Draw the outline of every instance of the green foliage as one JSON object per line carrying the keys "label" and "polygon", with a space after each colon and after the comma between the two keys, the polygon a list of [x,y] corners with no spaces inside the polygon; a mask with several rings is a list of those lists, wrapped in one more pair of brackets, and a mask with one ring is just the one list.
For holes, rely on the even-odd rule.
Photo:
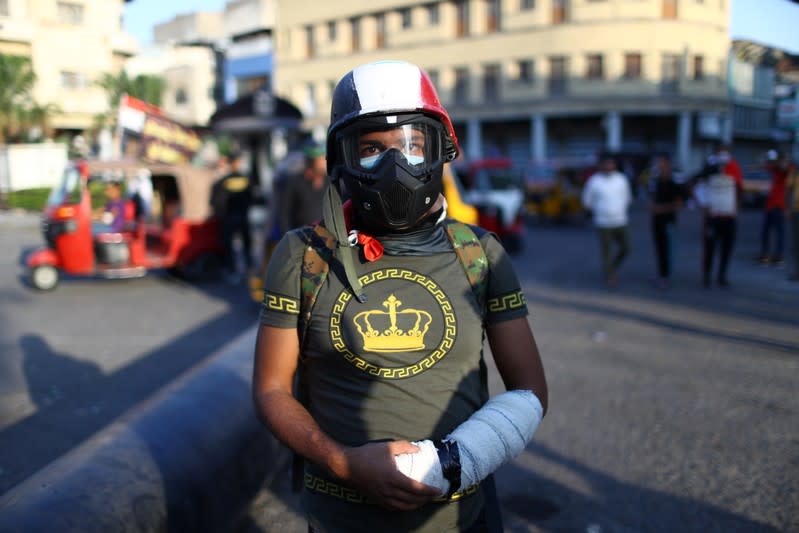
{"label": "green foliage", "polygon": [[42,188],[36,188],[14,191],[9,192],[5,201],[9,208],[15,208],[33,211],[41,211],[45,205],[48,196],[50,192],[50,188],[44,187]]}
{"label": "green foliage", "polygon": [[142,74],[131,79],[124,70],[117,74],[105,73],[97,80],[96,85],[104,89],[108,102],[109,113],[96,116],[95,121],[96,126],[113,124],[116,119],[117,113],[122,95],[126,94],[157,106],[161,106],[163,93],[166,88],[166,80],[159,76]]}

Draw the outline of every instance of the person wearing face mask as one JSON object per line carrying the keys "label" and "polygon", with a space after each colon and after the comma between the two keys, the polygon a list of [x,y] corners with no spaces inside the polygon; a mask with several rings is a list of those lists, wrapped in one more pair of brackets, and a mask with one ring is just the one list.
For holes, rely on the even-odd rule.
{"label": "person wearing face mask", "polygon": [[[303,504],[311,531],[385,532],[502,531],[491,473],[525,448],[547,408],[547,388],[543,368],[527,316],[527,306],[511,262],[495,235],[448,219],[442,189],[443,165],[456,157],[460,149],[452,124],[427,74],[417,66],[400,61],[381,61],[360,66],[345,75],[334,90],[327,144],[327,167],[331,180],[324,199],[322,225],[289,231],[277,246],[267,272],[255,356],[253,396],[257,414],[274,435],[304,459],[301,474]],[[507,391],[489,399],[482,350],[485,337]],[[341,204],[344,187],[348,200]]]}
{"label": "person wearing face mask", "polygon": [[728,268],[736,236],[736,219],[742,196],[743,180],[740,165],[732,158],[727,145],[720,145],[708,158],[703,169],[692,178],[691,185],[695,199],[703,212],[703,236],[702,277],[704,287],[709,288],[712,280],[714,256],[718,248],[719,254],[717,277],[718,286],[724,288],[729,287]]}

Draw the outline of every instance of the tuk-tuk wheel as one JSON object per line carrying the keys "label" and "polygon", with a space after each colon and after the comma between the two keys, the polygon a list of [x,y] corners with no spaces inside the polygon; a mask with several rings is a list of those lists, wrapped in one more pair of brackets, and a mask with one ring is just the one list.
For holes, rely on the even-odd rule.
{"label": "tuk-tuk wheel", "polygon": [[55,289],[59,280],[59,273],[55,266],[43,264],[45,265],[39,265],[31,269],[29,276],[32,286],[37,289],[43,291],[49,291]]}

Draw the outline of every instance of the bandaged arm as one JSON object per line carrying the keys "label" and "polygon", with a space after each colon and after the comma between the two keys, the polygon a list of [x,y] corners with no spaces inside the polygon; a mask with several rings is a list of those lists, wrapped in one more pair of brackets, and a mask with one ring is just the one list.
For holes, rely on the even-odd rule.
{"label": "bandaged arm", "polygon": [[396,465],[403,474],[421,482],[438,488],[444,494],[450,495],[458,490],[467,488],[481,481],[522,452],[531,439],[543,416],[542,404],[533,392],[528,390],[512,390],[493,397],[482,407],[441,441],[436,442],[429,440],[414,442],[419,448],[419,452],[394,456]]}

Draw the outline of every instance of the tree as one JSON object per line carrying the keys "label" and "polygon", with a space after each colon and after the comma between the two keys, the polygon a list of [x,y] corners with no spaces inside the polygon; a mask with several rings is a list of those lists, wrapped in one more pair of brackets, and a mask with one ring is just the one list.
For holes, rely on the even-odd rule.
{"label": "tree", "polygon": [[33,71],[30,58],[19,56],[0,54],[0,107],[3,111],[0,115],[0,143],[4,141],[15,129],[19,129],[25,113],[33,104],[31,93],[36,77]]}
{"label": "tree", "polygon": [[104,73],[95,84],[105,90],[108,101],[108,112],[96,117],[96,123],[103,126],[115,124],[121,97],[126,94],[157,106],[161,105],[163,93],[166,87],[166,82],[163,78],[153,75],[139,75],[131,79],[124,70],[117,74]]}

